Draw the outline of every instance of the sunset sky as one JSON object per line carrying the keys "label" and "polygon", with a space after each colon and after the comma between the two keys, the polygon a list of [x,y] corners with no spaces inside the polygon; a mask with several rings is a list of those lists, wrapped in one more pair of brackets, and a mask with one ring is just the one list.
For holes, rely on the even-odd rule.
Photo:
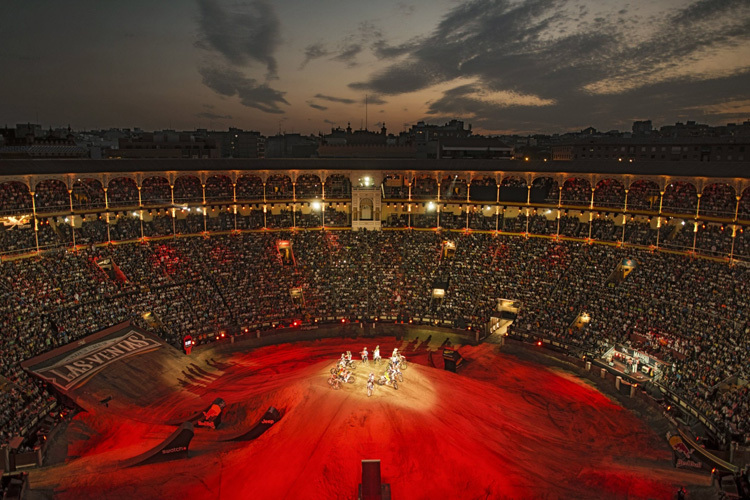
{"label": "sunset sky", "polygon": [[440,124],[452,118],[462,119],[482,133],[556,133],[593,126],[602,130],[630,128],[633,120],[652,119],[656,126],[690,119],[715,125],[750,120],[750,0],[567,0],[491,1],[419,0],[407,1],[277,0],[3,0],[0,6],[0,126],[29,122],[80,129],[124,127],[191,129],[199,127],[220,130],[233,126],[270,135],[278,131],[315,133],[350,124],[374,129],[384,122],[390,132],[398,132],[419,120]]}

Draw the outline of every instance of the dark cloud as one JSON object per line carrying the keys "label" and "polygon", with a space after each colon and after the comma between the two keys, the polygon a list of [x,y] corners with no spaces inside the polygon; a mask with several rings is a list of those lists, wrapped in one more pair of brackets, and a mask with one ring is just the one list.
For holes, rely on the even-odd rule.
{"label": "dark cloud", "polygon": [[254,79],[245,76],[232,68],[208,66],[199,69],[204,84],[221,95],[228,97],[239,97],[241,104],[268,113],[280,114],[285,112],[280,108],[281,104],[289,104],[284,97],[285,93],[271,88],[266,83],[260,83]]}
{"label": "dark cloud", "polygon": [[329,124],[334,126],[338,123],[329,119],[324,119],[323,122],[327,124]]}
{"label": "dark cloud", "polygon": [[308,106],[314,109],[324,111],[328,109],[328,107],[321,105],[315,103],[311,101],[307,101],[305,102],[309,105]]}
{"label": "dark cloud", "polygon": [[[304,51],[304,58],[300,68],[304,68],[310,61],[321,58],[328,57],[333,61],[344,63],[348,67],[353,67],[358,64],[357,57],[369,46],[384,45],[384,36],[382,30],[374,23],[370,21],[363,21],[357,25],[356,31],[350,33],[345,36],[335,44],[336,49],[330,49],[320,41],[307,46]],[[383,51],[388,52],[388,47],[384,47]]]}
{"label": "dark cloud", "polygon": [[[750,4],[745,0],[700,0],[682,8],[671,10],[660,19],[645,19],[654,29],[635,30],[641,21],[629,20],[625,24],[615,8],[606,18],[599,13],[589,16],[585,8],[571,11],[571,2],[555,0],[476,0],[459,4],[446,15],[429,35],[393,47],[381,38],[371,46],[377,58],[400,58],[363,81],[349,83],[351,89],[378,93],[386,96],[418,91],[440,84],[448,86],[442,97],[429,104],[429,116],[468,116],[480,123],[511,129],[513,120],[544,129],[551,123],[571,122],[583,111],[604,116],[606,110],[618,110],[622,116],[632,116],[631,108],[624,104],[637,96],[646,116],[649,110],[664,109],[667,105],[683,107],[690,101],[680,101],[674,96],[666,100],[649,97],[669,82],[685,90],[675,95],[687,98],[690,87],[711,76],[686,73],[691,64],[707,53],[750,41]],[[508,104],[482,99],[482,95],[499,91],[535,97],[509,109]],[[735,75],[747,84],[747,71],[738,68]],[[731,97],[747,93],[738,85]],[[649,102],[652,107],[642,107],[642,102]],[[716,77],[714,85],[723,79]]]}
{"label": "dark cloud", "polygon": [[344,62],[348,67],[352,67],[357,64],[356,60],[356,56],[361,53],[363,49],[361,45],[358,44],[348,45],[348,46],[342,50],[334,57],[332,59],[339,62]]}
{"label": "dark cloud", "polygon": [[676,82],[664,82],[614,95],[593,95],[584,93],[572,94],[552,107],[504,107],[480,102],[470,97],[470,90],[463,93],[454,89],[440,99],[430,103],[428,114],[430,120],[439,122],[458,117],[462,117],[476,127],[488,130],[512,130],[520,133],[544,131],[549,132],[562,132],[584,128],[590,125],[605,130],[612,128],[629,129],[633,120],[647,117],[657,123],[668,123],[676,120],[697,119],[708,121],[735,119],[746,119],[747,115],[735,112],[725,102],[725,96],[736,96],[737,101],[750,100],[750,72],[729,77],[706,80],[687,80]]}
{"label": "dark cloud", "polygon": [[345,98],[343,98],[321,94],[316,94],[314,97],[318,99],[327,101],[331,102],[347,104],[353,104],[357,102],[356,100]]}
{"label": "dark cloud", "polygon": [[230,3],[224,3],[218,0],[198,0],[199,12],[199,37],[196,43],[200,48],[216,51],[224,56],[228,62],[237,65],[244,65],[254,61],[266,65],[267,78],[277,78],[277,63],[273,54],[281,43],[280,22],[272,5],[265,0],[237,1]]}
{"label": "dark cloud", "polygon": [[398,45],[389,45],[385,39],[375,41],[372,45],[372,50],[376,57],[380,59],[385,59],[398,57],[402,55],[407,54],[413,50],[414,46],[418,44],[421,38],[416,38],[405,43]]}
{"label": "dark cloud", "polygon": [[227,114],[228,115],[221,115],[209,112],[200,112],[202,113],[197,113],[195,116],[199,118],[203,118],[211,120],[227,120],[232,118],[232,116]]}
{"label": "dark cloud", "polygon": [[316,42],[318,43],[311,44],[306,47],[304,51],[304,59],[299,68],[302,69],[311,61],[323,57],[328,56],[330,53],[322,42]]}
{"label": "dark cloud", "polygon": [[368,95],[364,98],[362,98],[361,102],[362,104],[377,105],[382,105],[387,104],[387,101],[381,98],[380,96],[376,95]]}

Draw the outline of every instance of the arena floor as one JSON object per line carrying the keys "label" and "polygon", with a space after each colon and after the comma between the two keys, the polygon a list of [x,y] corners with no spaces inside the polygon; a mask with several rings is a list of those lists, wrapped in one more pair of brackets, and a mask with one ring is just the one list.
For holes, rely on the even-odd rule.
{"label": "arena floor", "polygon": [[[361,478],[361,459],[381,459],[383,482],[391,484],[392,499],[574,498],[579,499],[672,498],[680,485],[698,492],[710,483],[705,475],[673,469],[666,440],[633,414],[570,372],[521,359],[494,343],[459,348],[466,361],[456,374],[439,369],[439,337],[427,342],[383,336],[375,339],[327,339],[249,349],[238,344],[200,348],[189,357],[171,348],[116,362],[95,376],[74,395],[86,411],[79,413],[52,446],[59,463],[30,471],[30,498],[225,499],[354,499]],[[326,384],[329,371],[343,350],[360,351],[366,344],[371,352],[376,342],[386,354],[398,345],[410,361],[399,390],[377,386],[373,397],[367,398],[364,380],[369,368],[358,367],[356,382],[336,391]],[[207,406],[217,396],[228,403],[220,430],[196,427],[188,459],[122,469],[118,462],[148,450],[174,431],[177,423]],[[250,428],[271,405],[282,411],[283,418],[255,441],[241,443],[219,441]],[[428,367],[427,352],[434,350],[437,368]]]}

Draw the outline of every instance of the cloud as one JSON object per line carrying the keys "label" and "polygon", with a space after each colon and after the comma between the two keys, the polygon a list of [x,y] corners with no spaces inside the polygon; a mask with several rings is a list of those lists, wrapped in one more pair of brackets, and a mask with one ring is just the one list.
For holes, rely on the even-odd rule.
{"label": "cloud", "polygon": [[474,116],[481,114],[483,110],[490,109],[496,111],[511,107],[539,107],[555,105],[555,100],[541,98],[537,96],[502,90],[494,91],[483,86],[478,79],[469,80],[465,79],[459,79],[452,82],[455,86],[445,91],[440,99],[430,103],[428,114],[444,114],[451,111],[458,116]]}
{"label": "cloud", "polygon": [[711,103],[704,103],[694,106],[687,106],[683,109],[692,113],[700,113],[714,117],[721,117],[725,119],[746,119],[750,114],[750,99],[733,99],[731,100],[721,100]]}
{"label": "cloud", "polygon": [[202,113],[197,113],[195,116],[199,118],[204,118],[210,120],[227,120],[232,119],[232,116],[228,114],[226,115],[220,115],[215,113],[207,112],[200,112]]}
{"label": "cloud", "polygon": [[322,42],[317,42],[307,46],[304,51],[304,59],[300,66],[300,69],[304,69],[304,67],[311,61],[323,57],[328,56],[330,53]]}
{"label": "cloud", "polygon": [[327,124],[334,125],[334,127],[337,123],[336,122],[329,119],[324,119],[323,122]]}
{"label": "cloud", "polygon": [[380,96],[376,95],[368,95],[364,98],[362,98],[361,102],[362,104],[377,105],[382,105],[387,104],[387,101],[381,98]]}
{"label": "cloud", "polygon": [[[350,89],[388,96],[425,91],[428,116],[464,116],[496,128],[512,128],[512,119],[525,126],[548,129],[551,123],[572,123],[583,110],[592,117],[614,116],[615,108],[625,116],[634,116],[626,104],[637,97],[642,100],[634,106],[645,111],[663,109],[665,100],[653,95],[656,91],[669,93],[669,85],[675,85],[679,92],[667,99],[677,109],[683,109],[690,101],[678,101],[677,96],[687,99],[702,82],[731,82],[735,93],[728,96],[740,101],[747,93],[738,82],[744,82],[750,89],[750,64],[746,56],[750,51],[750,4],[745,0],[695,0],[677,7],[652,2],[639,11],[640,17],[623,14],[628,6],[586,8],[573,0],[475,0],[458,4],[446,14],[431,32],[395,46],[389,45],[384,38],[376,39],[370,48],[376,56],[391,63],[370,74],[366,79],[349,83]],[[641,106],[641,102],[649,102],[651,107]]]}
{"label": "cloud", "polygon": [[339,62],[344,62],[348,67],[352,67],[356,65],[356,56],[362,52],[362,46],[359,44],[353,44],[347,46],[336,55],[332,59]]}
{"label": "cloud", "polygon": [[320,94],[316,94],[314,97],[318,99],[323,100],[330,102],[348,104],[353,104],[357,102],[356,100],[346,98],[342,98]]}
{"label": "cloud", "polygon": [[375,41],[372,45],[373,52],[378,59],[382,59],[395,58],[407,54],[418,44],[422,37],[418,37],[399,45],[389,45],[385,39]]}
{"label": "cloud", "polygon": [[199,33],[196,45],[202,49],[218,52],[230,63],[236,65],[246,65],[253,62],[265,65],[268,78],[277,78],[277,62],[273,54],[281,43],[280,22],[272,5],[265,0],[239,1],[225,3],[218,0],[198,0],[199,14]]}
{"label": "cloud", "polygon": [[324,111],[328,109],[328,107],[321,105],[315,103],[311,101],[307,101],[305,102],[309,105],[308,106],[314,109]]}
{"label": "cloud", "polygon": [[[363,21],[358,24],[356,29],[346,35],[334,44],[336,49],[329,49],[323,42],[318,42],[307,45],[304,50],[304,58],[299,69],[306,67],[309,62],[316,59],[327,57],[332,61],[344,63],[349,68],[357,66],[358,62],[356,57],[365,51],[366,47],[373,45],[384,45],[384,36],[382,31],[373,21]],[[384,51],[388,51],[388,47],[384,47]]]}
{"label": "cloud", "polygon": [[203,84],[221,95],[228,97],[238,96],[242,105],[260,110],[267,113],[278,114],[285,113],[280,104],[289,104],[284,97],[285,93],[271,88],[265,83],[260,83],[256,80],[245,76],[237,70],[225,67],[207,66],[199,69]]}

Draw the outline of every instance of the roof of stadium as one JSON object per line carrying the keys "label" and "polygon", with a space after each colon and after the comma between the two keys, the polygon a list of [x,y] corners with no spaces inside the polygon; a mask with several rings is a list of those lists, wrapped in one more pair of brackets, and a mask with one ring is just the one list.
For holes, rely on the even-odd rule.
{"label": "roof of stadium", "polygon": [[639,176],[658,175],[686,177],[750,178],[750,162],[651,161],[633,162],[598,161],[593,160],[553,161],[493,160],[473,159],[306,159],[283,158],[279,159],[125,159],[117,160],[59,159],[0,160],[0,174],[5,176],[108,173],[117,172],[212,171],[249,170],[284,171],[291,170],[361,170],[438,171],[545,173],[635,175]]}

